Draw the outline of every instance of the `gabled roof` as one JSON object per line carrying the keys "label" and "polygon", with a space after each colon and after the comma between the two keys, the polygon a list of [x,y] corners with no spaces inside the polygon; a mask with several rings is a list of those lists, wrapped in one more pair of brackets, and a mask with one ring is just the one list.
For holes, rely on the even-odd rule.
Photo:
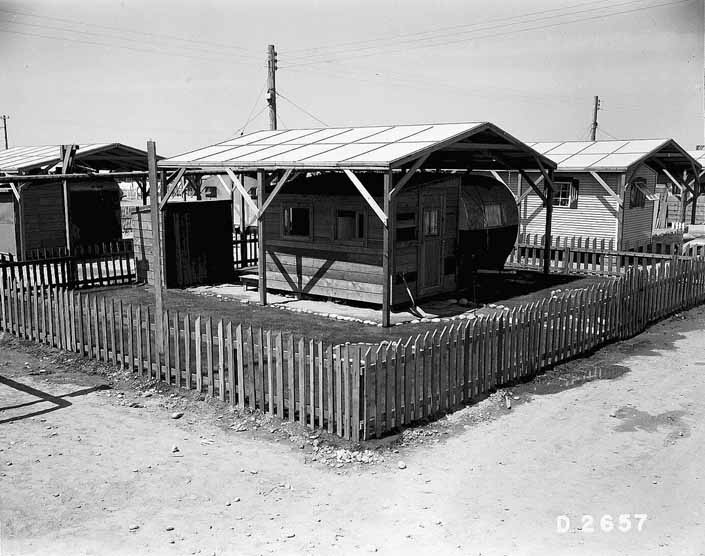
{"label": "gabled roof", "polygon": [[[614,171],[623,172],[642,162],[658,160],[670,169],[675,170],[683,169],[692,170],[691,163],[695,159],[672,139],[641,139],[637,140],[584,141],[542,142],[528,143],[532,148],[555,161],[558,165],[558,171]],[[701,166],[696,161],[696,167]]]}
{"label": "gabled roof", "polygon": [[691,151],[688,151],[688,154],[701,164],[705,163],[705,150],[695,150]]}
{"label": "gabled roof", "polygon": [[[147,152],[139,149],[119,143],[103,143],[101,144],[91,144],[79,146],[76,152],[75,160],[97,170],[109,170],[120,171],[147,170]],[[0,173],[14,173],[18,172],[29,173],[34,171],[48,169],[61,162],[60,157],[60,145],[48,145],[46,146],[37,146],[15,147],[0,152]]]}
{"label": "gabled roof", "polygon": [[[297,129],[256,132],[211,145],[161,161],[158,166],[169,168],[182,167],[208,169],[236,168],[242,170],[295,168],[306,169],[385,169],[398,168],[422,156],[434,154],[435,160],[428,161],[437,165],[450,164],[450,168],[458,167],[461,157],[465,162],[472,157],[495,161],[489,153],[499,149],[508,158],[531,160],[529,167],[536,168],[535,156],[549,169],[555,166],[550,160],[537,154],[520,141],[489,122],[460,123]],[[447,154],[453,151],[455,156],[436,156],[441,151]],[[479,141],[482,147],[475,145]]]}

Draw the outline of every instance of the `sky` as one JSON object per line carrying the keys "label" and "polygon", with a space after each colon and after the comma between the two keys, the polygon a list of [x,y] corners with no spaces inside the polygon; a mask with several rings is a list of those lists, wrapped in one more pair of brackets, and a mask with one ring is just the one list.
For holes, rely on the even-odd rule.
{"label": "sky", "polygon": [[168,156],[269,127],[265,96],[267,44],[274,44],[278,53],[277,87],[279,128],[443,122],[491,121],[524,141],[587,139],[595,94],[601,98],[597,139],[674,138],[688,150],[705,142],[703,109],[704,27],[703,0],[309,0],[206,0],[202,1],[132,0],[0,0],[0,114],[7,114],[9,146],[69,143],[120,142],[144,149],[147,140],[156,140],[158,153]]}

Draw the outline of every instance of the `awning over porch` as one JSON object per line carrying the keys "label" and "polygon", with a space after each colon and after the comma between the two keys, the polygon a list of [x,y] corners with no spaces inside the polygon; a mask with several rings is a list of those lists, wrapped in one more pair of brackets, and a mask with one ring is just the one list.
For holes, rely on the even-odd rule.
{"label": "awning over porch", "polygon": [[[395,197],[418,171],[515,170],[521,172],[547,206],[545,267],[547,272],[549,259],[551,206],[552,176],[556,163],[490,122],[457,123],[277,130],[260,131],[194,150],[159,162],[159,169],[172,171],[173,181],[161,202],[162,208],[176,188],[178,180],[188,171],[210,171],[214,174],[227,174],[245,201],[253,203],[237,174],[258,174],[258,201],[256,207],[259,230],[259,286],[261,303],[266,304],[265,248],[262,216],[271,202],[291,178],[301,172],[317,171],[344,172],[383,224],[384,228],[383,263],[384,268],[383,323],[388,326],[393,262],[393,250]],[[381,172],[384,176],[384,193],[381,206],[365,187],[355,172]],[[542,188],[538,188],[525,171],[539,171],[543,179]],[[226,187],[225,179],[220,182]]]}

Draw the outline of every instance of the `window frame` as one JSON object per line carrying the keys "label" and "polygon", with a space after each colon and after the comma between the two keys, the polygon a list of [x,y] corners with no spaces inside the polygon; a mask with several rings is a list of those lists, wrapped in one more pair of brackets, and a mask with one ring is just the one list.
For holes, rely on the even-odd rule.
{"label": "window frame", "polygon": [[[645,208],[647,200],[646,194],[642,188],[642,187],[646,188],[647,182],[645,178],[637,177],[632,179],[629,185],[629,209],[636,208]],[[634,201],[636,196],[636,202]]]}
{"label": "window frame", "polygon": [[[347,208],[343,206],[344,207],[332,207],[332,238],[336,243],[354,245],[366,245],[369,227],[367,211],[358,207]],[[338,231],[338,211],[355,212],[355,237],[348,239],[341,239],[337,237]],[[360,238],[360,222],[362,220],[362,234]]]}
{"label": "window frame", "polygon": [[[579,180],[572,178],[560,178],[553,181],[552,204],[552,208],[567,209],[578,209],[579,189]],[[562,186],[567,186],[567,196],[560,195],[557,199],[556,192],[563,191]],[[561,201],[565,199],[565,204],[561,203],[556,203],[557,200]]]}
{"label": "window frame", "polygon": [[[294,241],[306,241],[308,242],[313,241],[314,219],[314,211],[312,203],[292,202],[288,202],[283,204],[282,203],[281,222],[281,235],[282,239]],[[309,230],[308,235],[296,235],[288,234],[286,230],[286,212],[291,209],[307,209],[309,214]]]}
{"label": "window frame", "polygon": [[[403,245],[416,244],[419,239],[419,215],[417,209],[409,207],[404,207],[404,210],[399,210],[395,211],[395,230],[394,245]],[[399,225],[399,215],[413,214],[413,225]],[[406,230],[409,229],[414,229],[414,235],[413,239],[398,239],[399,230]]]}

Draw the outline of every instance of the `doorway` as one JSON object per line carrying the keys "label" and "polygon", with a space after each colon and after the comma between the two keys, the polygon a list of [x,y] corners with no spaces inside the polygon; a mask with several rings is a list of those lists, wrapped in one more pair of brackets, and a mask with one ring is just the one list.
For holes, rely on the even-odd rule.
{"label": "doorway", "polygon": [[443,233],[443,220],[445,201],[445,194],[438,192],[425,192],[422,195],[420,211],[420,248],[419,259],[420,263],[419,282],[419,295],[423,296],[431,294],[442,287],[442,265],[443,247],[442,243]]}

